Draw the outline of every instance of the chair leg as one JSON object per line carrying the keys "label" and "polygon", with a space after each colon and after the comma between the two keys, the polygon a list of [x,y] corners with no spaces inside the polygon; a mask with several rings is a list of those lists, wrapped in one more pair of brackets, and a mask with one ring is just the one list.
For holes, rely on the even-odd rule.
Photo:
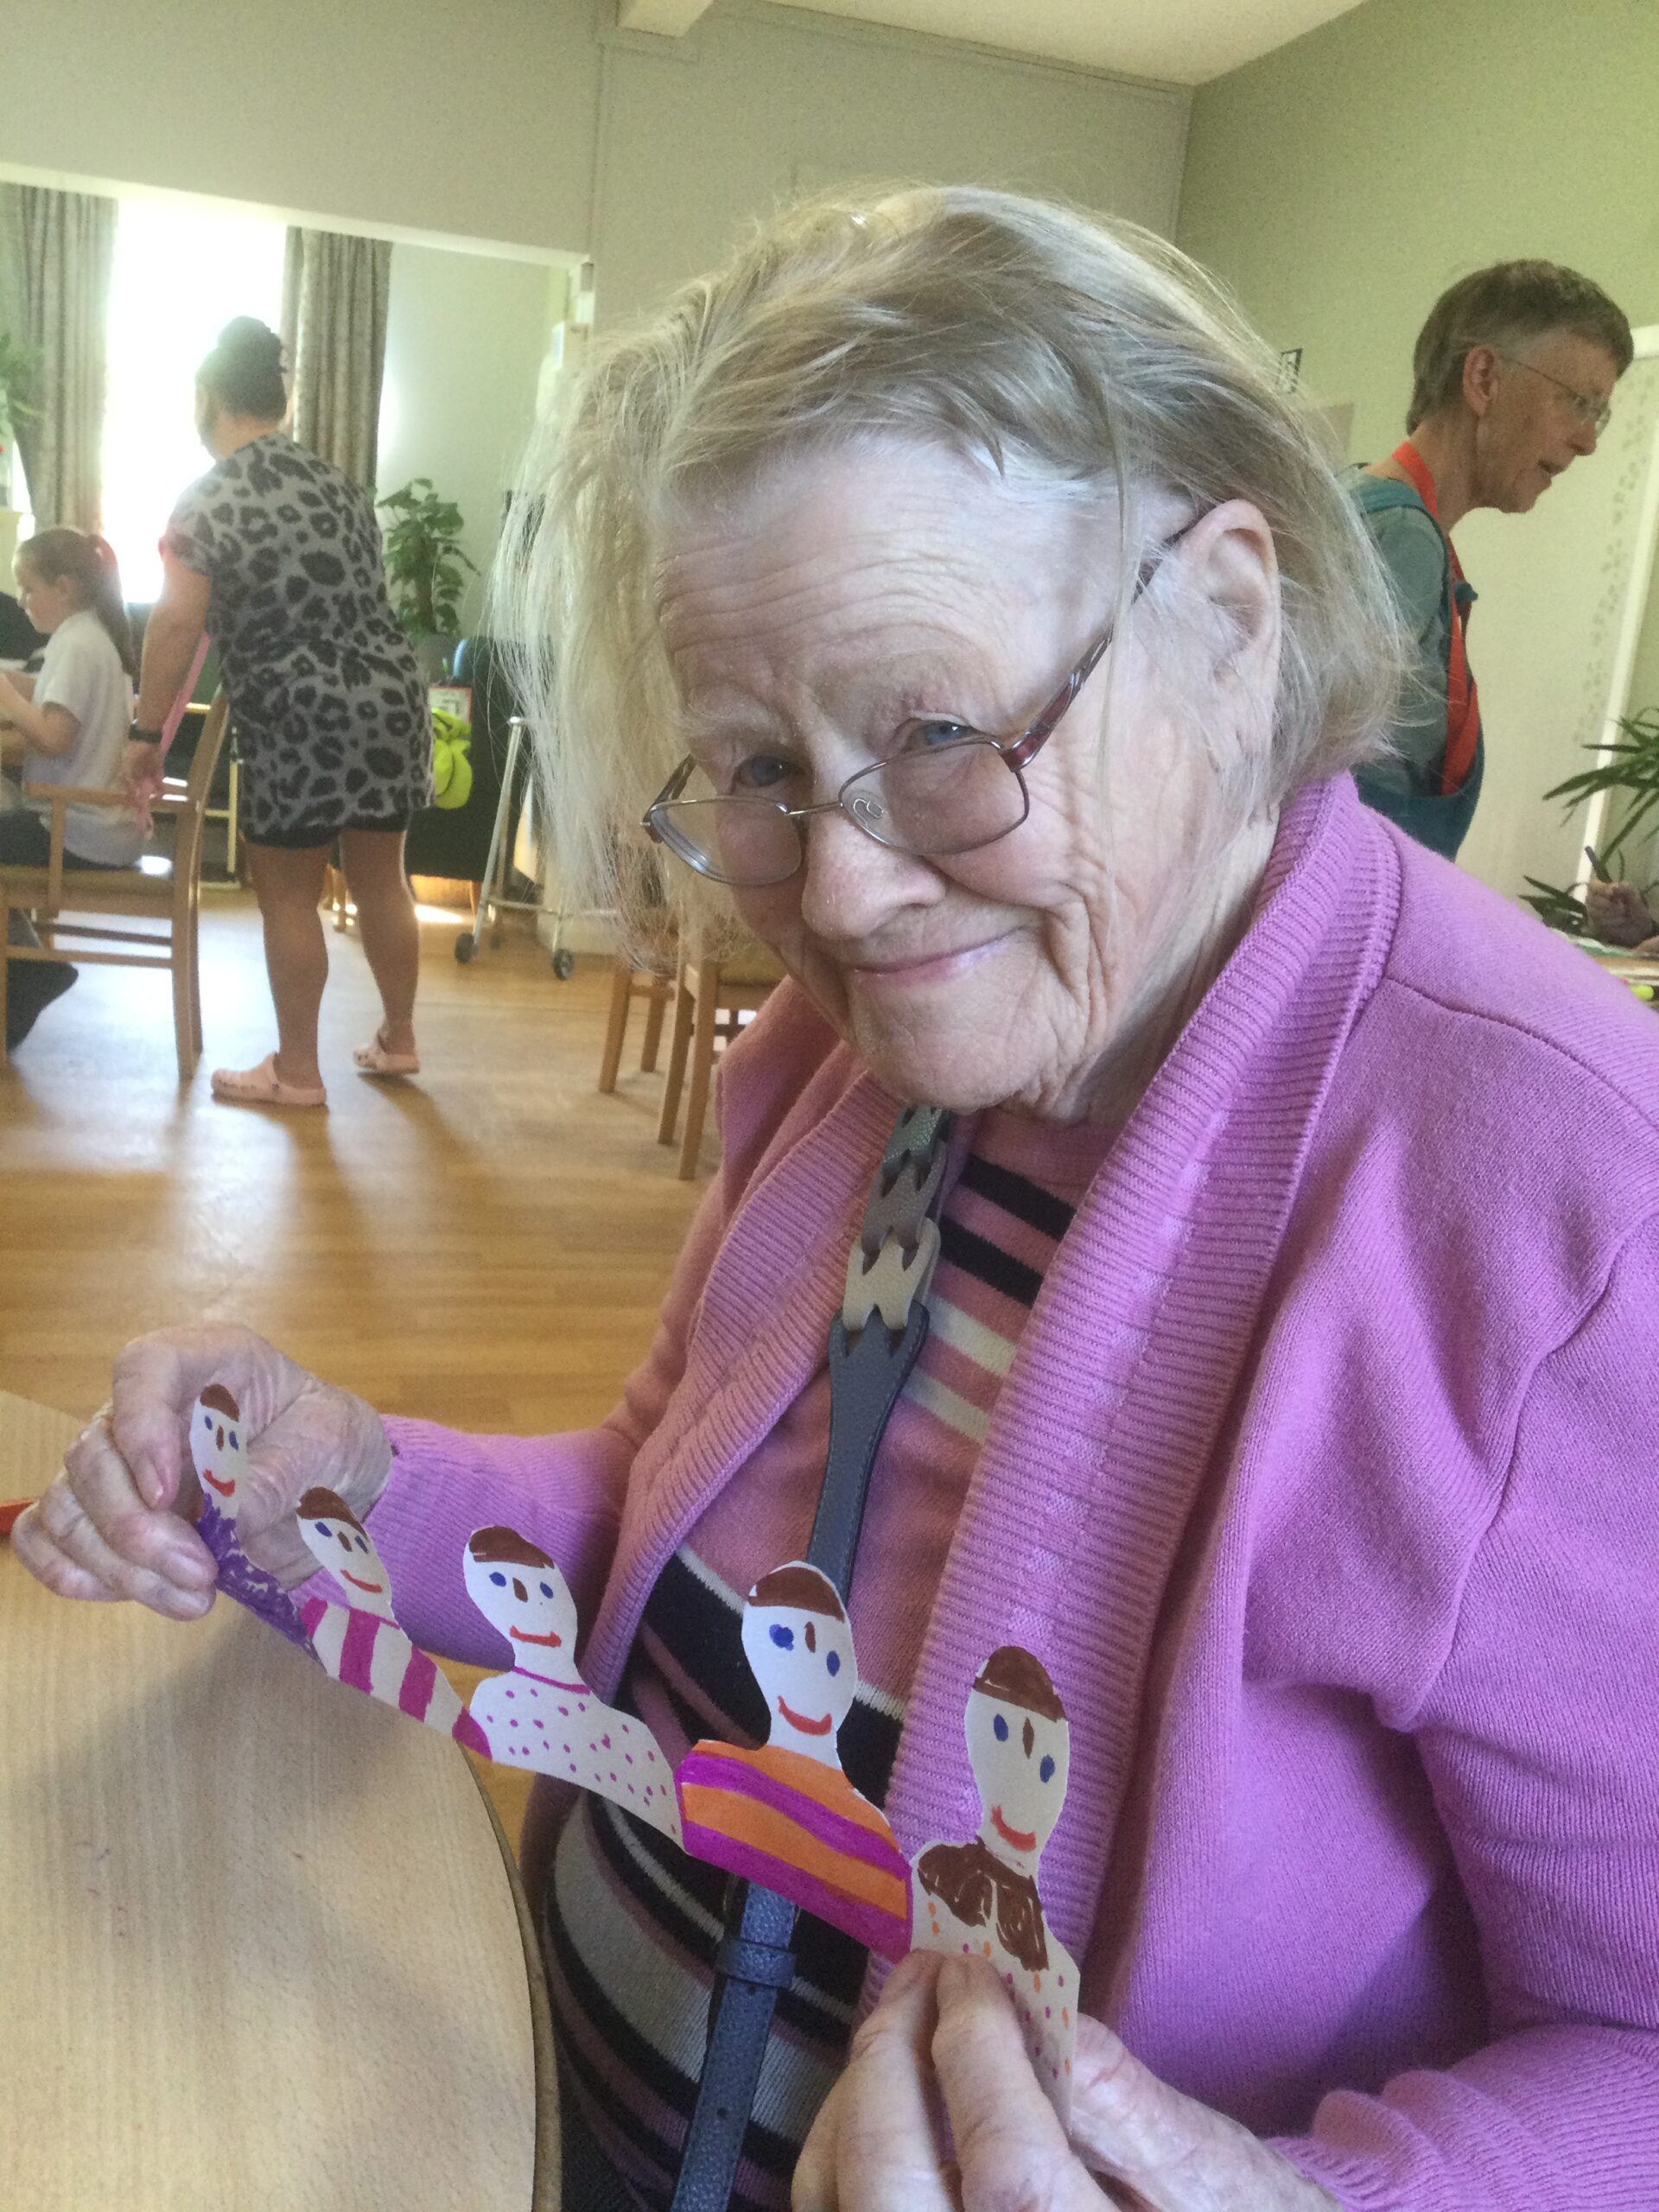
{"label": "chair leg", "polygon": [[664,1145],[673,1143],[688,1049],[690,1042],[696,1002],[685,980],[685,970],[682,969],[675,985],[675,1008],[664,1092],[657,1141]]}
{"label": "chair leg", "polygon": [[9,979],[10,923],[11,909],[7,906],[0,905],[0,1066],[6,1065],[9,1058],[5,1039]]}
{"label": "chair leg", "polygon": [[189,912],[184,950],[188,957],[189,1000],[193,1051],[193,1070],[203,1050],[203,1037],[199,958],[199,904],[194,898]]}
{"label": "chair leg", "polygon": [[696,1173],[709,1089],[718,1019],[718,965],[710,963],[702,970],[691,1054],[690,1086],[678,1165],[679,1179],[691,1179]]}
{"label": "chair leg", "polygon": [[668,979],[655,975],[652,980],[648,995],[645,1026],[640,1060],[640,1072],[648,1073],[655,1071],[666,1003],[671,986]]}
{"label": "chair leg", "polygon": [[619,956],[614,963],[611,1001],[598,1084],[601,1093],[614,1093],[626,1034],[632,990],[632,971],[626,960]]}
{"label": "chair leg", "polygon": [[190,982],[188,954],[182,933],[184,924],[175,920],[170,973],[173,995],[176,1054],[181,1084],[188,1082],[194,1071],[195,1058],[190,1008]]}

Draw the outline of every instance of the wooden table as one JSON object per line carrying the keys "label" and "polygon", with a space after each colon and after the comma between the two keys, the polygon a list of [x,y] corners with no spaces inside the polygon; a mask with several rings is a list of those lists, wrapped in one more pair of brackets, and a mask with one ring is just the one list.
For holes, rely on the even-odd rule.
{"label": "wooden table", "polygon": [[[0,2201],[36,2212],[543,2212],[556,2205],[556,2120],[547,2058],[544,1990],[511,1860],[459,1748],[331,1681],[308,1657],[228,1602],[196,1624],[173,1624],[135,1605],[70,1604],[49,1596],[0,1544]],[[0,1396],[0,1496],[39,1491],[78,1425]]]}

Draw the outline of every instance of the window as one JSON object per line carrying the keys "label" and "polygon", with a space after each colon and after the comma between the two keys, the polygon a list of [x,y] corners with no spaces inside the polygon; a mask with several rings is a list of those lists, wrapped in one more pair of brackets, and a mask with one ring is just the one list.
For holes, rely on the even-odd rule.
{"label": "window", "polygon": [[238,315],[251,315],[276,327],[280,315],[285,230],[282,223],[207,207],[148,200],[122,200],[118,216],[108,320],[109,378],[105,427],[103,507],[105,531],[119,560],[124,595],[132,602],[153,601],[162,585],[158,542],[180,493],[211,463],[194,431],[194,372],[224,325]]}

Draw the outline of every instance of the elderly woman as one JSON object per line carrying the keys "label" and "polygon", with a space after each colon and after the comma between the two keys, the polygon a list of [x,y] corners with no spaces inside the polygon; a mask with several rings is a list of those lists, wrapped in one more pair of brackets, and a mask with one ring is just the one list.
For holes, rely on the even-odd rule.
{"label": "elderly woman", "polygon": [[[1659,1072],[1649,1016],[1538,927],[1361,807],[1346,771],[1380,743],[1399,663],[1383,588],[1357,520],[1255,344],[1194,269],[1153,238],[1014,197],[957,189],[789,215],[588,372],[518,563],[531,620],[552,627],[551,813],[594,871],[629,809],[777,950],[792,974],[725,1066],[722,1166],[688,1239],[650,1356],[602,1427],[537,1441],[465,1437],[373,1411],[237,1331],[141,1339],[118,1362],[113,1396],[16,1541],[52,1588],[196,1615],[212,1602],[213,1564],[193,1533],[181,1420],[210,1376],[230,1382],[259,1438],[241,1529],[262,1564],[296,1585],[311,1566],[285,1515],[323,1477],[371,1525],[422,1641],[485,1659],[460,1569],[469,1530],[506,1522],[562,1562],[590,1621],[584,1674],[664,1738],[765,1734],[737,1653],[742,1592],[809,1543],[849,1338],[836,1319],[899,1105],[949,1110],[931,1333],[881,1430],[848,1600],[863,1681],[841,1740],[849,1772],[909,1847],[978,1824],[960,1728],[977,1664],[1003,1643],[1039,1656],[1071,1716],[1071,1796],[1043,1865],[1048,1920],[1082,1966],[1084,2010],[1069,2138],[1039,2090],[998,1983],[965,1961],[907,1961],[880,2000],[861,1952],[807,1918],[760,2063],[734,2201],[850,2212],[1127,2204],[1175,2212],[1637,2206],[1659,2202],[1659,1549],[1639,1490],[1653,1435],[1644,1334],[1659,1284]],[[725,1999],[756,1959],[728,1942],[715,2045],[703,2054],[723,1884],[611,1805],[543,1794],[526,1839],[566,2066],[567,2202],[667,2202],[703,2069],[727,2069]],[[912,1219],[856,1349],[912,1342],[920,1172],[898,1161],[925,1113],[893,1141]]]}

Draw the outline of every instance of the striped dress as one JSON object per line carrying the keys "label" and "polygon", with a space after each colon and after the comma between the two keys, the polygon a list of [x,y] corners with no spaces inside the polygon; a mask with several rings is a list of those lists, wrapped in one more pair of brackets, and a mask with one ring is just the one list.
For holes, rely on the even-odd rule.
{"label": "striped dress", "polygon": [[[970,1154],[944,1208],[926,1345],[889,1424],[872,1488],[849,1607],[861,1684],[838,1742],[847,1777],[876,1807],[883,1802],[929,1610],[990,1412],[1052,1255],[1111,1141],[1105,1131],[1064,1129],[990,1113],[976,1122]],[[550,1977],[575,2126],[585,2129],[645,2206],[666,2206],[696,2094],[727,1878],[607,1803],[587,1795],[564,1823],[544,1914]],[[766,1709],[741,1653],[740,1625],[744,1594],[763,1572],[804,1553],[823,1467],[830,1412],[827,1374],[821,1373],[698,1523],[658,1580],[638,1633],[616,1702],[645,1720],[674,1764],[699,1737],[753,1746],[767,1735]],[[842,2064],[867,1963],[863,1946],[807,1915],[797,1923],[797,1977],[779,1999],[733,2202],[743,2212],[781,2212],[801,2142]]]}

